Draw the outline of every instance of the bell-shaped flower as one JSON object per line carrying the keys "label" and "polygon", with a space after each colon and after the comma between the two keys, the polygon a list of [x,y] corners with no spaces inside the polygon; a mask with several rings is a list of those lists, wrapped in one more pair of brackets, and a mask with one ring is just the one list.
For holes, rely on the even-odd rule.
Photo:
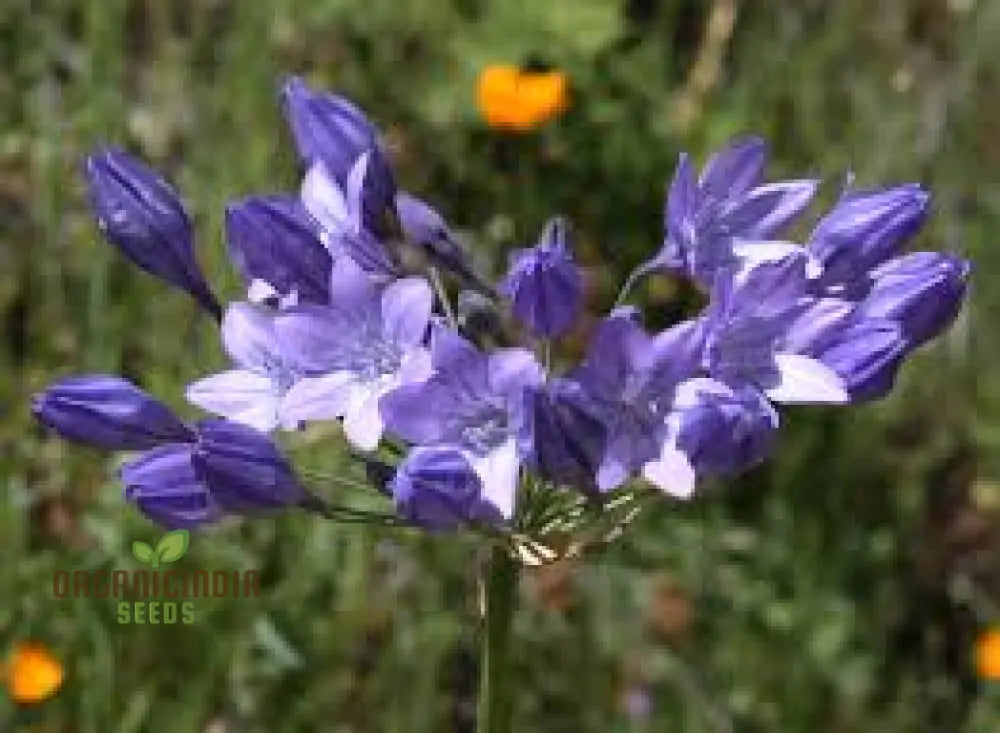
{"label": "bell-shaped flower", "polygon": [[448,446],[461,450],[482,482],[484,498],[506,519],[513,515],[518,474],[521,461],[517,447],[517,439],[523,419],[524,389],[540,384],[543,378],[540,366],[528,350],[517,348],[499,349],[488,355],[482,352],[455,332],[443,326],[432,329],[431,350],[433,373],[427,381],[403,386],[386,395],[381,404],[382,416],[389,431],[414,444],[424,446]]}
{"label": "bell-shaped flower", "polygon": [[857,403],[881,398],[891,390],[899,367],[909,350],[909,345],[900,326],[894,322],[882,319],[873,318],[859,320],[826,340],[819,342],[813,349],[813,356],[837,373],[850,395],[851,402]]}
{"label": "bell-shaped flower", "polygon": [[452,530],[469,523],[501,524],[503,519],[493,504],[484,497],[482,481],[472,467],[466,455],[457,448],[448,446],[414,447],[399,467],[390,485],[391,492],[400,516],[417,525],[433,531]]}
{"label": "bell-shaped flower", "polygon": [[336,262],[331,280],[331,301],[328,307],[304,307],[284,312],[278,319],[278,334],[284,351],[303,376],[289,392],[283,405],[287,415],[301,421],[343,418],[346,438],[360,450],[373,450],[380,440],[384,427],[378,406],[383,396],[400,386],[423,379],[430,373],[430,356],[424,344],[432,312],[433,294],[427,282],[421,278],[400,279],[383,289],[377,289],[352,260],[346,258]]}
{"label": "bell-shaped flower", "polygon": [[550,338],[562,335],[572,328],[580,314],[583,303],[583,281],[581,271],[574,261],[569,246],[566,225],[562,219],[556,218],[548,222],[536,247],[513,253],[508,273],[498,289],[511,300],[513,315],[536,336]]}
{"label": "bell-shaped flower", "polygon": [[712,156],[697,179],[689,157],[682,153],[668,192],[664,214],[665,237],[662,249],[654,259],[639,269],[639,274],[662,268],[688,275],[707,290],[711,287],[719,269],[737,265],[744,259],[755,261],[772,259],[788,251],[793,246],[783,242],[770,242],[800,216],[811,202],[817,190],[818,181],[809,179],[763,183],[767,151],[764,141],[754,136],[736,139]]}
{"label": "bell-shaped flower", "polygon": [[169,529],[188,528],[219,521],[225,514],[212,496],[208,487],[194,465],[195,444],[175,443],[153,448],[131,459],[121,466],[120,475],[124,488],[124,498],[157,524]]}
{"label": "bell-shaped flower", "polygon": [[687,498],[693,493],[698,479],[709,475],[732,476],[758,463],[771,452],[779,421],[778,414],[757,390],[749,388],[734,389],[713,379],[696,378],[684,382],[676,389],[672,411],[665,424],[665,434],[659,455],[643,466],[643,476],[664,491],[679,498]]}
{"label": "bell-shaped flower", "polygon": [[86,158],[85,171],[92,208],[100,229],[105,238],[142,269],[191,294],[200,305],[218,320],[221,316],[221,309],[210,289],[195,258],[191,221],[175,189],[145,164],[114,148],[101,148]]}
{"label": "bell-shaped flower", "polygon": [[301,188],[301,200],[304,207],[319,228],[320,240],[334,258],[346,254],[368,273],[385,278],[398,274],[398,266],[390,252],[378,238],[364,220],[362,209],[363,194],[368,178],[370,154],[364,151],[356,160],[350,170],[345,183],[338,182],[322,162],[316,162],[308,169]]}
{"label": "bell-shaped flower", "polygon": [[392,205],[395,189],[391,168],[378,142],[378,131],[359,108],[344,97],[311,89],[301,78],[291,77],[284,83],[281,95],[283,106],[303,167],[309,171],[319,162],[341,189],[347,188],[351,171],[359,157],[366,153],[370,155],[371,171],[366,180],[359,204],[359,215],[367,229],[377,232],[384,213]]}
{"label": "bell-shaped flower", "polygon": [[968,261],[951,254],[931,252],[916,252],[889,261],[872,271],[872,289],[859,306],[864,317],[889,319],[899,324],[910,348],[915,348],[938,336],[954,321],[964,302],[971,266]]}
{"label": "bell-shaped flower", "polygon": [[280,349],[275,329],[275,314],[266,309],[247,303],[236,303],[229,306],[223,319],[221,331],[224,349],[233,361],[235,368],[200,379],[187,388],[186,395],[189,402],[215,414],[262,431],[269,431],[280,425],[288,430],[297,427],[298,420],[284,411],[283,404],[286,394],[299,376]]}
{"label": "bell-shaped flower", "polygon": [[193,435],[169,408],[126,380],[116,376],[96,374],[65,377],[55,382],[32,398],[32,411],[38,420],[68,440],[112,450],[142,450],[166,443],[193,440]]}
{"label": "bell-shaped flower", "polygon": [[849,297],[867,289],[868,277],[871,271],[899,253],[904,244],[918,232],[926,219],[931,196],[921,187],[912,183],[871,191],[848,191],[819,222],[813,231],[806,245],[810,255],[820,266],[822,273],[816,280],[821,292]]}
{"label": "bell-shaped flower", "polygon": [[483,285],[473,269],[467,253],[439,212],[424,201],[404,191],[398,191],[395,198],[396,213],[402,231],[406,238],[425,253],[430,260],[462,279],[466,284],[482,289]]}
{"label": "bell-shaped flower", "polygon": [[830,368],[812,356],[792,350],[784,343],[790,327],[813,301],[808,295],[807,255],[799,251],[780,260],[757,264],[738,279],[732,269],[718,272],[708,308],[702,319],[705,338],[705,348],[702,365],[709,376],[735,389],[748,386],[762,390],[772,401],[790,403],[843,403],[849,401],[849,394],[841,378]]}
{"label": "bell-shaped flower", "polygon": [[581,405],[604,426],[605,437],[595,478],[597,489],[606,491],[616,488],[658,454],[662,441],[662,426],[670,410],[675,386],[696,373],[702,338],[697,321],[684,322],[653,337],[647,334],[639,324],[637,312],[633,308],[623,307],[615,310],[599,324],[592,335],[584,362],[567,376],[569,380],[578,384],[582,392]]}
{"label": "bell-shaped flower", "polygon": [[232,202],[227,206],[225,218],[227,244],[230,258],[250,289],[252,302],[268,302],[276,300],[283,305],[302,303],[323,304],[329,300],[329,275],[333,261],[329,252],[320,242],[313,222],[297,197],[284,195],[255,196]]}

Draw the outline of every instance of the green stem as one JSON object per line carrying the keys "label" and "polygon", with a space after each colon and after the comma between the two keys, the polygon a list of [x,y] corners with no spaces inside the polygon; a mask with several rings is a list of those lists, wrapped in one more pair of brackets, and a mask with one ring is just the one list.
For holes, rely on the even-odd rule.
{"label": "green stem", "polygon": [[476,733],[510,733],[513,705],[510,663],[510,635],[515,603],[518,575],[517,565],[504,548],[497,546],[492,551],[484,582],[485,615],[483,632],[477,722]]}

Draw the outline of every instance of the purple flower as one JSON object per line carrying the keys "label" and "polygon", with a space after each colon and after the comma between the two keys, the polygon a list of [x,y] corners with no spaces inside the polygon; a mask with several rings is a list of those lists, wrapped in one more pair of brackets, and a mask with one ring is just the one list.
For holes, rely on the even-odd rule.
{"label": "purple flower", "polygon": [[174,188],[144,164],[115,148],[101,148],[86,158],[85,171],[93,211],[103,235],[139,267],[191,294],[200,305],[217,319],[221,318],[221,310],[195,259],[191,221]]}
{"label": "purple flower", "polygon": [[275,314],[260,307],[245,303],[236,303],[229,306],[223,319],[221,333],[224,348],[235,364],[235,368],[204,378],[190,385],[186,392],[187,401],[208,411],[237,422],[268,432],[279,425],[287,429],[295,428],[299,420],[287,413],[283,405],[286,394],[299,376],[280,349],[275,331]]}
{"label": "purple flower", "polygon": [[304,375],[287,394],[283,407],[288,415],[302,421],[343,418],[346,438],[360,450],[374,450],[384,429],[378,405],[383,396],[400,386],[424,379],[430,373],[430,356],[424,344],[431,316],[434,294],[422,278],[401,279],[379,291],[349,258],[336,263],[331,281],[331,302],[329,307],[305,307],[285,312],[278,320],[278,332],[282,346],[296,368]]}
{"label": "purple flower", "polygon": [[136,505],[139,510],[156,523],[169,529],[193,527],[204,524],[217,522],[224,513],[212,496],[208,488],[193,463],[195,448],[193,444],[176,443],[161,446],[145,452],[123,464],[120,470],[125,500]]}
{"label": "purple flower", "polygon": [[577,320],[583,303],[582,275],[569,250],[565,221],[556,217],[548,222],[536,247],[513,253],[507,276],[500,285],[500,291],[512,301],[512,309],[516,318],[537,336],[548,338],[560,336],[569,330]]}
{"label": "purple flower", "polygon": [[596,477],[607,439],[606,425],[593,414],[590,402],[580,383],[569,379],[553,379],[547,385],[525,389],[525,417],[519,436],[519,450],[527,465],[544,478],[557,484],[588,490],[597,490]]}
{"label": "purple flower", "polygon": [[761,390],[773,401],[791,403],[842,403],[848,401],[849,396],[842,379],[830,368],[812,356],[792,350],[787,341],[789,329],[814,301],[807,295],[808,283],[806,276],[807,257],[803,251],[776,261],[757,264],[738,278],[731,269],[718,272],[708,311],[702,318],[705,337],[703,367],[709,376],[735,389],[747,386]]}
{"label": "purple flower", "polygon": [[711,287],[718,269],[737,265],[744,257],[755,261],[774,258],[787,251],[790,244],[767,242],[785,230],[811,203],[817,188],[816,180],[794,180],[763,184],[763,177],[767,153],[765,143],[758,137],[738,138],[709,159],[697,181],[688,155],[682,153],[668,193],[665,210],[665,236],[663,248],[654,260],[640,268],[640,272],[663,268],[686,274],[707,289]]}
{"label": "purple flower", "polygon": [[644,477],[665,491],[681,499],[693,494],[697,478],[709,475],[731,476],[760,462],[770,453],[779,421],[777,413],[758,391],[750,388],[733,389],[712,379],[696,378],[677,386],[672,411],[666,422],[665,435],[659,456],[642,467]]}
{"label": "purple flower", "polygon": [[363,205],[359,202],[358,211],[367,229],[377,232],[383,214],[392,202],[396,190],[390,166],[378,143],[378,131],[359,108],[342,96],[311,90],[301,78],[292,77],[284,83],[281,95],[284,110],[304,169],[312,169],[318,162],[341,188],[347,188],[351,171],[359,157],[367,153],[370,157],[372,170],[365,182],[363,193]]}
{"label": "purple flower", "polygon": [[620,486],[635,471],[659,453],[663,438],[663,424],[671,408],[674,387],[696,373],[701,342],[701,334],[695,321],[684,322],[651,338],[641,327],[635,309],[624,307],[615,310],[599,324],[591,338],[586,357],[582,364],[569,375],[570,380],[580,385],[584,399],[579,403],[604,426],[605,440],[595,479],[598,490],[606,491]]}
{"label": "purple flower", "polygon": [[320,242],[311,219],[297,197],[280,195],[250,197],[230,203],[226,209],[226,238],[231,259],[254,295],[251,300],[255,302],[277,299],[284,305],[303,303],[325,304],[329,297],[329,275],[333,258]]}
{"label": "purple flower", "polygon": [[483,287],[479,278],[475,275],[467,254],[441,215],[427,203],[404,191],[398,191],[395,200],[397,216],[402,230],[407,239],[425,252],[432,261],[458,276],[468,284],[479,288]]}
{"label": "purple flower", "polygon": [[484,498],[496,508],[504,518],[510,518],[513,514],[520,459],[517,449],[517,438],[523,418],[524,389],[542,383],[542,370],[530,352],[520,348],[499,349],[487,356],[454,332],[438,325],[432,331],[431,352],[433,374],[424,382],[402,386],[385,396],[380,405],[387,429],[409,442],[423,446],[447,446],[461,450],[482,482]]}
{"label": "purple flower", "polygon": [[971,268],[970,262],[950,254],[929,252],[916,252],[889,261],[872,271],[873,284],[870,292],[860,305],[860,310],[865,318],[883,318],[899,324],[910,348],[915,348],[936,337],[954,321],[963,303]]}
{"label": "purple flower", "polygon": [[307,495],[288,463],[272,440],[265,434],[251,427],[225,420],[214,419],[201,421],[197,426],[198,442],[193,457],[193,464],[197,473],[205,483],[213,500],[225,511],[244,514],[302,504]]}
{"label": "purple flower", "polygon": [[921,228],[926,218],[930,201],[930,195],[917,184],[904,184],[872,191],[850,191],[844,194],[827,215],[822,218],[813,231],[807,244],[808,252],[820,265],[823,273],[816,282],[823,292],[848,296],[866,288],[869,273],[876,267],[897,254],[905,243]]}
{"label": "purple flower", "polygon": [[492,504],[484,499],[482,483],[465,454],[457,448],[445,446],[419,447],[412,450],[398,469],[390,487],[399,515],[412,522],[429,530],[450,530],[469,522],[482,522],[490,524],[501,524],[503,518]]}
{"label": "purple flower", "polygon": [[350,170],[345,183],[341,184],[334,178],[322,162],[315,163],[309,168],[302,185],[301,200],[306,210],[319,227],[321,241],[335,259],[343,254],[351,258],[366,272],[385,278],[398,274],[398,266],[390,253],[365,222],[362,212],[362,197],[369,170],[370,156],[367,152],[361,154]]}
{"label": "purple flower", "polygon": [[119,377],[106,375],[81,375],[68,377],[57,381],[32,398],[32,410],[38,420],[69,440],[112,450],[140,450],[171,442],[181,442],[193,440],[191,432],[173,413],[170,409],[131,383]]}

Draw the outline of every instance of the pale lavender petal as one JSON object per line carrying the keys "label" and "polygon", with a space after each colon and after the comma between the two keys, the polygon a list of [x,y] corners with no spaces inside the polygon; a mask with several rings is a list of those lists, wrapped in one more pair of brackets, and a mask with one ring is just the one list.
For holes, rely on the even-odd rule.
{"label": "pale lavender petal", "polygon": [[347,407],[355,377],[351,372],[342,371],[316,377],[305,377],[297,381],[284,396],[281,405],[281,415],[283,420],[298,422],[322,420],[330,420],[343,417]]}
{"label": "pale lavender petal", "polygon": [[515,440],[511,438],[483,456],[468,455],[469,460],[482,483],[482,497],[496,508],[504,519],[509,519],[513,516],[520,465]]}
{"label": "pale lavender petal", "polygon": [[784,403],[843,404],[850,401],[850,396],[842,379],[835,371],[821,362],[813,358],[796,354],[776,354],[774,358],[779,377],[778,383],[766,390],[767,396],[775,402]]}
{"label": "pale lavender petal", "polygon": [[433,308],[433,292],[424,278],[407,278],[396,282],[387,287],[382,297],[383,334],[388,340],[405,347],[421,343],[426,335]]}
{"label": "pale lavender petal", "polygon": [[272,314],[261,308],[248,303],[234,303],[227,308],[222,323],[222,340],[225,350],[236,364],[248,370],[261,371],[271,368],[277,360],[277,341],[274,328],[274,318]]}
{"label": "pale lavender petal", "polygon": [[231,370],[204,378],[187,387],[186,397],[189,402],[210,412],[262,431],[270,431],[278,425],[277,413],[279,400],[272,381],[269,377],[245,370]]}

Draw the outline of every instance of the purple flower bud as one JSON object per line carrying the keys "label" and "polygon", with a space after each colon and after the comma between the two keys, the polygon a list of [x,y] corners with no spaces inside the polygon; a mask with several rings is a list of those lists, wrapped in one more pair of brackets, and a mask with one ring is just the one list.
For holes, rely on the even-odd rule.
{"label": "purple flower bud", "polygon": [[280,508],[301,504],[308,496],[295,476],[290,466],[275,444],[266,434],[245,425],[221,419],[209,419],[197,424],[198,445],[193,458],[194,466],[216,503],[226,511],[244,513]]}
{"label": "purple flower bud", "polygon": [[441,215],[427,203],[403,191],[398,191],[395,200],[397,216],[403,232],[411,242],[422,249],[432,261],[458,276],[468,284],[478,287],[483,287],[473,270],[468,256]]}
{"label": "purple flower bud", "polygon": [[191,294],[197,302],[217,319],[221,319],[221,309],[207,284],[194,256],[191,222],[174,188],[147,166],[117,149],[103,148],[86,158],[85,170],[93,211],[103,235],[139,267]]}
{"label": "purple flower bud", "polygon": [[222,517],[223,513],[197,471],[193,461],[195,446],[190,444],[170,444],[149,450],[126,463],[121,467],[120,476],[125,488],[124,495],[126,500],[136,505],[142,513],[158,524],[169,529],[188,528],[217,521]]}
{"label": "purple flower bud", "polygon": [[439,531],[454,529],[467,522],[502,523],[502,517],[499,511],[483,498],[483,488],[480,479],[461,450],[447,446],[414,448],[399,468],[390,487],[400,516],[426,529]]}
{"label": "purple flower bud", "polygon": [[112,450],[140,450],[171,442],[193,441],[193,434],[167,407],[124,379],[107,375],[82,375],[64,378],[50,385],[46,390],[32,397],[32,410],[38,420],[69,440]]}
{"label": "purple flower bud", "polygon": [[281,94],[283,106],[303,167],[310,168],[319,161],[342,188],[346,188],[351,168],[362,154],[369,152],[371,169],[365,180],[364,201],[364,221],[367,228],[379,232],[382,215],[393,202],[395,187],[391,169],[378,144],[378,131],[361,110],[344,97],[311,89],[301,78],[293,77],[285,82]]}
{"label": "purple flower bud", "polygon": [[250,197],[230,203],[226,210],[226,236],[230,257],[248,285],[257,282],[267,283],[280,296],[294,295],[299,303],[326,304],[329,299],[329,277],[333,259],[314,231],[312,220],[297,197],[280,195]]}
{"label": "purple flower bud", "polygon": [[897,254],[901,248],[922,226],[926,218],[930,201],[930,195],[918,184],[905,184],[873,191],[848,192],[816,226],[807,245],[811,255],[822,265],[823,271],[820,282],[827,287],[855,285],[866,277],[869,271]]}
{"label": "purple flower bud", "polygon": [[930,252],[918,252],[891,260],[872,272],[874,283],[870,293],[859,307],[865,318],[881,318],[898,322],[911,349],[934,338],[950,325],[960,311],[965,295],[971,265],[968,261],[950,254]]}
{"label": "purple flower bud", "polygon": [[891,390],[897,371],[909,347],[899,325],[890,321],[872,319],[861,321],[836,334],[822,349],[813,354],[820,361],[835,371],[843,381],[853,403],[868,401],[883,397]]}
{"label": "purple flower bud", "polygon": [[566,333],[575,323],[583,304],[583,290],[582,275],[569,250],[565,222],[558,217],[549,221],[538,244],[534,247],[514,253],[508,273],[499,288],[512,302],[512,309],[516,318],[537,336],[552,338]]}
{"label": "purple flower bud", "polygon": [[605,447],[607,432],[605,425],[595,417],[582,387],[578,382],[567,379],[554,379],[545,387],[533,387],[525,390],[524,422],[519,433],[519,450],[528,465],[545,478],[557,484],[579,488],[593,492],[597,491],[596,477]]}

